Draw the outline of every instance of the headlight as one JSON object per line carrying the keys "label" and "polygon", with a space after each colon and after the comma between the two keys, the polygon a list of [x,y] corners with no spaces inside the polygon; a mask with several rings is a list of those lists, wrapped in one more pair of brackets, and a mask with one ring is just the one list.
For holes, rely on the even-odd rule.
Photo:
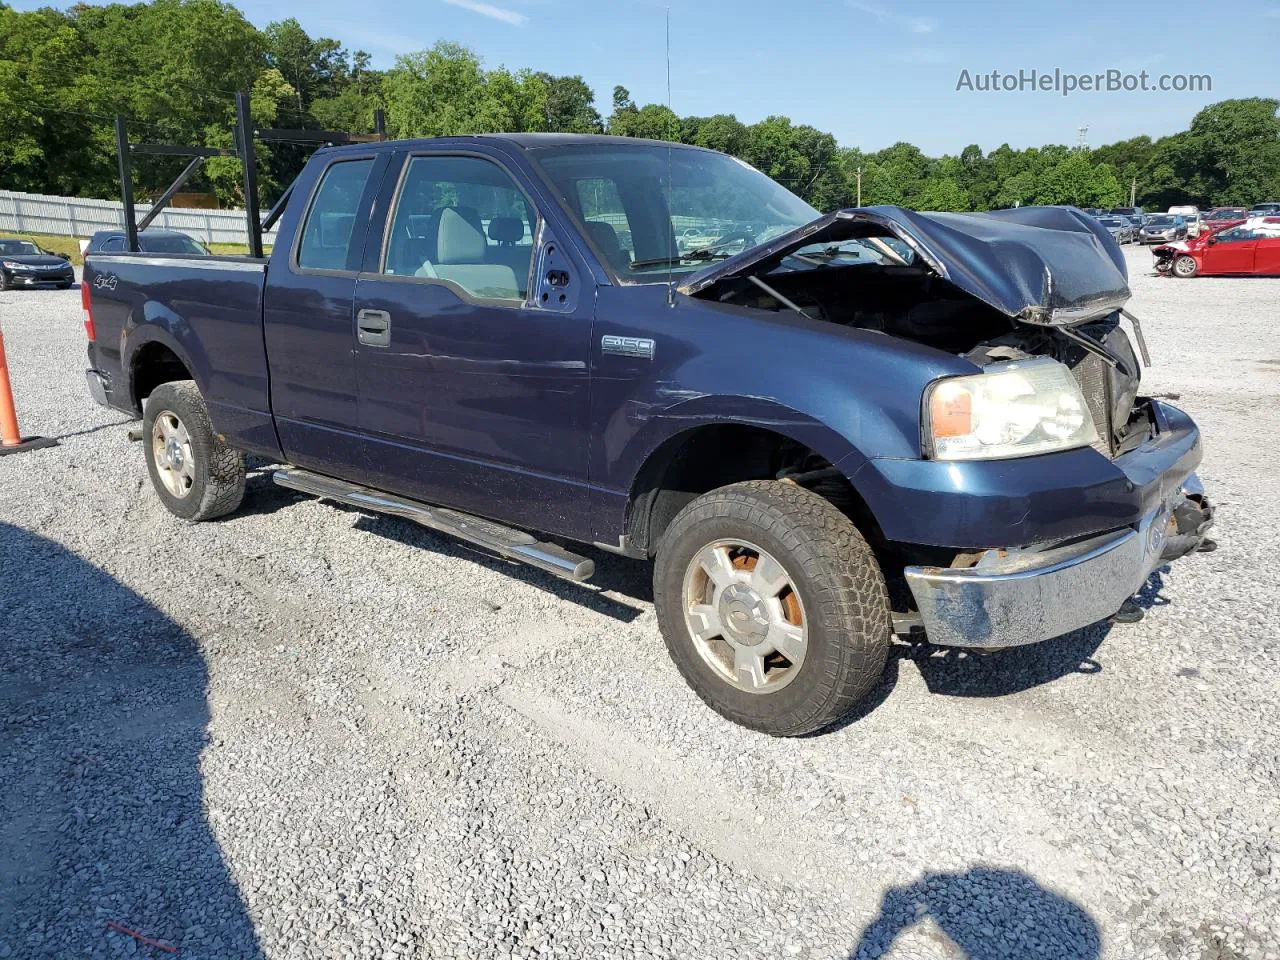
{"label": "headlight", "polygon": [[29,265],[13,261],[3,260],[5,261],[0,261],[5,269],[24,269]]}
{"label": "headlight", "polygon": [[931,385],[925,396],[925,432],[930,455],[937,460],[969,460],[1009,458],[1088,446],[1097,440],[1096,430],[1081,390],[1067,367],[1047,357],[991,365],[984,374],[943,379]]}

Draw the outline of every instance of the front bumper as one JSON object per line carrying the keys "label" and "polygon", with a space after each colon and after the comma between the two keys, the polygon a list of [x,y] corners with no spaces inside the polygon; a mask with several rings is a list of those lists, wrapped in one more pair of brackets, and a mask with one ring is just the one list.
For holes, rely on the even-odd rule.
{"label": "front bumper", "polygon": [[1138,591],[1154,569],[1197,548],[1213,521],[1213,509],[1194,473],[1186,477],[1177,491],[1144,516],[1138,524],[1119,531],[1038,548],[984,551],[975,566],[961,568],[909,567],[904,571],[930,641],[939,645],[994,648],[1024,645],[1049,639],[1096,622],[1116,613],[1125,600]]}
{"label": "front bumper", "polygon": [[67,284],[68,285],[74,282],[74,271],[68,272],[56,273],[13,271],[7,273],[9,285],[16,286],[51,286]]}

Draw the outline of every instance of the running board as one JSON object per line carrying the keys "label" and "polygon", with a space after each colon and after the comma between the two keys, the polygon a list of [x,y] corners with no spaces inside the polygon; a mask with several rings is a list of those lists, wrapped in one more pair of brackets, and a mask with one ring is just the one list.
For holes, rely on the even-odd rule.
{"label": "running board", "polygon": [[530,534],[478,517],[434,506],[299,469],[286,469],[274,471],[273,480],[277,485],[359,508],[405,518],[431,529],[482,547],[508,559],[521,562],[560,577],[579,582],[589,579],[594,574],[594,561],[569,552],[557,544],[538,541]]}

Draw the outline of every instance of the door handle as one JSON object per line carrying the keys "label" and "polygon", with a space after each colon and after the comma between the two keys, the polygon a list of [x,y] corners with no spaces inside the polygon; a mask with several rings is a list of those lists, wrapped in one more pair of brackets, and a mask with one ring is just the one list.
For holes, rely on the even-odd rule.
{"label": "door handle", "polygon": [[390,343],[391,331],[391,317],[387,311],[363,309],[357,313],[357,327],[358,341],[364,345],[380,347],[388,347]]}

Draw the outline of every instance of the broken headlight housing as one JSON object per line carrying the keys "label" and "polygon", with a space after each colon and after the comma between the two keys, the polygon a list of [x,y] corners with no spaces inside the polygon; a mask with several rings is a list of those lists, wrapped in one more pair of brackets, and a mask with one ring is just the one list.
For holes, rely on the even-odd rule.
{"label": "broken headlight housing", "polygon": [[1098,436],[1084,397],[1068,367],[1050,358],[1042,357],[990,365],[982,374],[941,379],[930,386],[924,398],[924,438],[928,455],[937,460],[977,460],[1010,458],[1090,446]]}

